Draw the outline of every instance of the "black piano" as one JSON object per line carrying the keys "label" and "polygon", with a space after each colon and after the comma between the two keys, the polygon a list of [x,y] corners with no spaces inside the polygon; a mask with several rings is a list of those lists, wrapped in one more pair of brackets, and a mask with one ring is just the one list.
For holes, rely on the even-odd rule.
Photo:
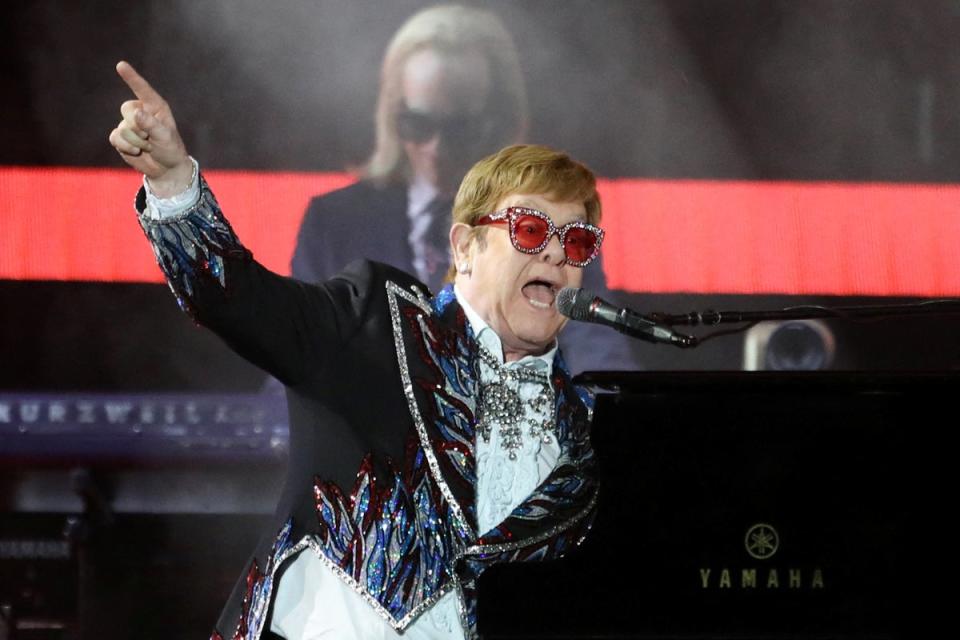
{"label": "black piano", "polygon": [[935,374],[787,373],[701,373],[586,374],[583,379],[619,393],[599,396],[592,439],[601,462],[602,487],[597,521],[587,541],[567,560],[531,566],[494,567],[481,578],[480,619],[485,638],[660,638],[681,639],[808,638],[927,638],[924,629],[953,612],[947,598],[956,592],[951,516],[952,431],[957,421],[952,408],[960,390],[959,376]]}

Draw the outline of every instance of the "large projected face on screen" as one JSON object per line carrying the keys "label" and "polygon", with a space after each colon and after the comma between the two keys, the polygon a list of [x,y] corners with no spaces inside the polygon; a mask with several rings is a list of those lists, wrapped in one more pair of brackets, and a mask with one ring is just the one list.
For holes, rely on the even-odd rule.
{"label": "large projected face on screen", "polygon": [[480,55],[446,54],[428,48],[413,54],[404,65],[402,84],[403,99],[397,115],[397,128],[414,180],[424,180],[443,193],[454,194],[461,178],[476,159],[496,150],[488,148],[491,140],[493,122],[486,113],[491,81],[489,63]]}

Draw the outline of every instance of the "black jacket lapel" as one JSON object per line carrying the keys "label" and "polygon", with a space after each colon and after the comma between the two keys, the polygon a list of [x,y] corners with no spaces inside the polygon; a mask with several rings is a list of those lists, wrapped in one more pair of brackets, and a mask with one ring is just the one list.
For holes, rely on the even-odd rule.
{"label": "black jacket lapel", "polygon": [[[475,404],[477,377],[475,353],[462,310],[455,300],[446,299],[446,304],[432,305],[422,294],[418,296],[389,283],[388,287],[399,361],[410,411],[435,478],[440,489],[451,504],[452,515],[460,527],[469,531],[468,538],[476,538],[475,486],[476,482],[475,437]],[[437,299],[443,300],[443,291]]]}

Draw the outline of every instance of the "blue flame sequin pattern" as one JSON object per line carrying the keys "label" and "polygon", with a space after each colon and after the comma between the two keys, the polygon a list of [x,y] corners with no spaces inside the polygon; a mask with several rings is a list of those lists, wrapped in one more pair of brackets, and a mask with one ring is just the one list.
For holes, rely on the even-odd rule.
{"label": "blue flame sequin pattern", "polygon": [[[246,591],[243,599],[240,619],[231,640],[256,640],[260,637],[265,621],[274,583],[276,570],[292,546],[291,535],[293,521],[288,519],[277,535],[265,568],[261,571],[256,560],[252,561],[246,577]],[[223,636],[215,630],[211,636],[211,640],[224,640]]]}
{"label": "blue flame sequin pattern", "polygon": [[213,282],[226,289],[226,280],[224,260],[228,258],[250,259],[250,253],[240,243],[231,227],[222,214],[219,206],[202,175],[200,175],[200,199],[195,205],[180,215],[160,221],[148,219],[142,212],[139,216],[139,222],[153,248],[155,256],[181,308],[192,316],[196,316],[192,300],[201,281]]}
{"label": "blue flame sequin pattern", "polygon": [[389,465],[388,478],[379,479],[375,476],[370,454],[364,458],[350,495],[344,495],[337,485],[316,479],[314,491],[319,530],[316,536],[325,557],[334,565],[334,569],[377,608],[389,615],[395,626],[405,626],[451,588],[450,560],[464,544],[455,531],[444,524],[450,518],[445,512],[445,503],[428,471],[424,456],[418,451],[407,457],[407,467],[401,471]]}
{"label": "blue flame sequin pattern", "polygon": [[467,343],[452,333],[440,331],[433,323],[424,321],[421,307],[413,305],[400,314],[406,321],[417,325],[417,364],[429,364],[429,377],[412,382],[426,392],[434,405],[424,409],[431,417],[428,431],[411,432],[400,470],[388,459],[386,477],[376,477],[371,454],[362,460],[353,489],[346,496],[338,485],[315,478],[314,495],[319,527],[316,537],[323,554],[337,572],[378,610],[388,615],[394,627],[403,628],[456,585],[455,563],[475,536],[442,478],[457,478],[470,492],[476,477],[473,468],[473,425],[472,402],[476,384]]}

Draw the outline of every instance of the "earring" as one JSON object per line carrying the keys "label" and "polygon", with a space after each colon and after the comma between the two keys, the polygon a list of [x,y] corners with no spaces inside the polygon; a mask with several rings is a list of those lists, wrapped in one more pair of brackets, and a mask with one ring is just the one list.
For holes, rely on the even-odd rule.
{"label": "earring", "polygon": [[469,275],[471,272],[466,263],[461,263],[457,265],[457,273],[464,275]]}

